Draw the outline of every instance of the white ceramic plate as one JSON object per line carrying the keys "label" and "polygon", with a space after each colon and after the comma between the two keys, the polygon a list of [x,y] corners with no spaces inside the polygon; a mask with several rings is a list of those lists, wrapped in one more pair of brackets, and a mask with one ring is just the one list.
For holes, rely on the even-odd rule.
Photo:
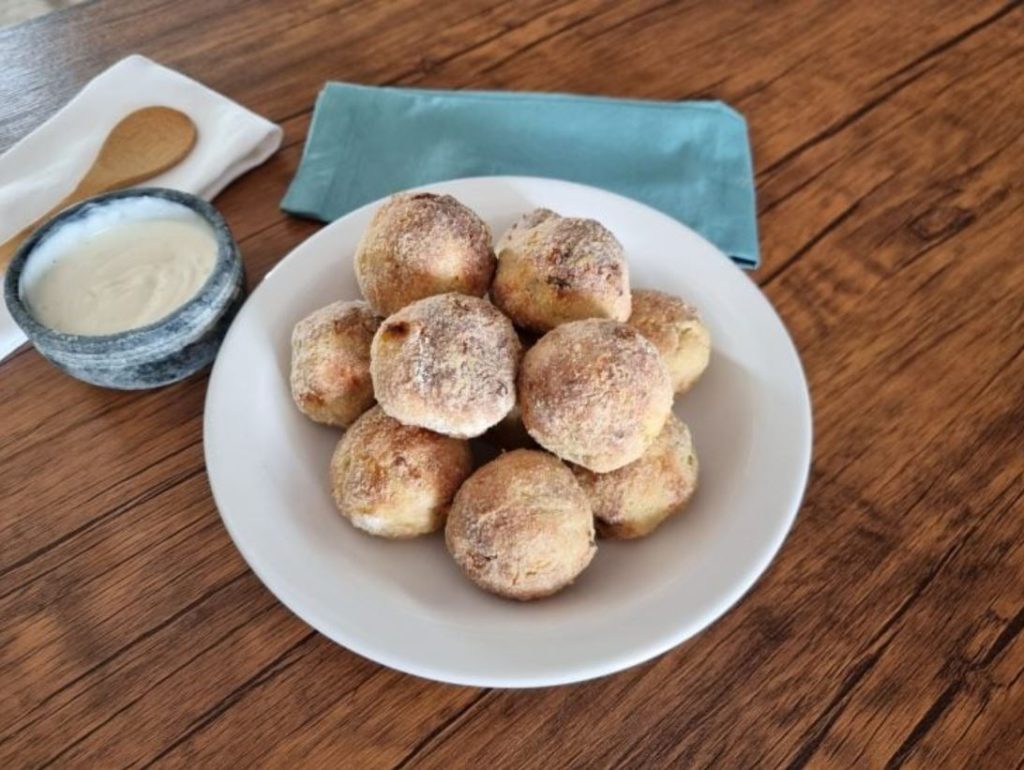
{"label": "white ceramic plate", "polygon": [[712,245],[676,221],[640,203],[595,188],[539,178],[493,177],[451,181],[424,188],[456,196],[488,221],[497,237],[520,213],[538,206],[602,221],[622,242],[629,258],[632,286],[660,288],[696,303],[710,329],[714,351],[709,369],[693,391],[677,401],[676,411],[691,427],[700,461],[700,488],[685,513],[665,523],[651,538],[630,542],[601,541],[594,561],[573,586],[552,598],[525,604],[488,596],[464,578],[448,555],[440,535],[399,543],[363,535],[336,513],[329,494],[326,468],[341,432],[309,422],[293,407],[288,386],[291,328],[302,316],[334,300],[359,298],[351,261],[356,243],[377,204],[366,206],[326,227],[298,247],[269,274],[245,304],[226,337],[211,376],[205,409],[204,438],[209,481],[226,527],[243,556],[267,587],[300,618],[339,644],[384,665],[428,678],[467,685],[526,687],[573,682],[611,673],[658,655],[705,628],[744,594],[768,565],[794,520],[807,479],[811,448],[810,401],[800,362],[784,326],[756,285]]}

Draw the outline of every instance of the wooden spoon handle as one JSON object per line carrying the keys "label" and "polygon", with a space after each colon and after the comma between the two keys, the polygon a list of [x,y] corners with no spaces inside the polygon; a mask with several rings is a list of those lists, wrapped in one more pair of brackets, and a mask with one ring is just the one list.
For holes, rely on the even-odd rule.
{"label": "wooden spoon handle", "polygon": [[90,191],[82,189],[82,184],[46,212],[0,246],[0,273],[2,273],[22,242],[42,223],[60,211],[78,201],[103,191]]}

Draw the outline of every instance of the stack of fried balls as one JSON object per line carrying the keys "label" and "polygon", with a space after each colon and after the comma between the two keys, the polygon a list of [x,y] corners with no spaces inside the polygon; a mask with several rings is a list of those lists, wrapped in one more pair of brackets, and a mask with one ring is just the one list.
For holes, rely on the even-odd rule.
{"label": "stack of fried balls", "polygon": [[[529,600],[551,595],[570,585],[591,562],[597,550],[595,534],[609,538],[642,538],[685,507],[696,489],[698,465],[689,429],[672,414],[673,397],[688,390],[707,368],[711,340],[695,309],[677,297],[650,290],[631,290],[627,260],[619,240],[599,222],[539,209],[526,213],[494,245],[489,228],[478,215],[450,195],[396,194],[376,211],[356,250],[354,271],[365,301],[337,301],[298,322],[292,335],[291,390],[296,406],[312,420],[346,429],[330,462],[330,486],[339,512],[357,528],[383,538],[410,538],[444,529],[447,549],[464,574],[481,588],[507,598]],[[476,469],[470,440],[478,437],[503,451]]]}

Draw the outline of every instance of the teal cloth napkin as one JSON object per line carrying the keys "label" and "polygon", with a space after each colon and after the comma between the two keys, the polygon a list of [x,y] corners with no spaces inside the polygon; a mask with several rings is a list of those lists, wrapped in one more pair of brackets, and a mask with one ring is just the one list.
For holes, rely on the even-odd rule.
{"label": "teal cloth napkin", "polygon": [[537,93],[450,91],[373,87],[331,82],[320,92],[300,166],[280,206],[291,214],[330,221],[370,201],[403,189],[459,177],[510,174],[559,178],[604,188],[647,203],[695,229],[744,267],[756,267],[759,260],[753,173],[746,123],[742,115],[721,102],[663,102]]}

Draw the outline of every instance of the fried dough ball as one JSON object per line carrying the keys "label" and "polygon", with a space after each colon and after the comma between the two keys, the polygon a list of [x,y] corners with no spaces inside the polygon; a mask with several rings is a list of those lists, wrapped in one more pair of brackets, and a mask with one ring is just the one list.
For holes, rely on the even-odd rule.
{"label": "fried dough ball", "polygon": [[452,500],[459,487],[472,471],[472,458],[468,442],[415,427],[406,426],[386,415],[379,406],[367,412],[354,423],[339,442],[331,460],[330,477],[333,498],[340,512],[358,528],[371,534],[387,538],[407,538],[436,531],[443,526]]}
{"label": "fried dough ball", "polygon": [[671,414],[664,427],[650,448],[637,460],[617,470],[602,475],[574,465],[573,472],[591,503],[598,533],[604,537],[628,539],[646,536],[669,517],[681,511],[691,498],[697,487],[698,463],[688,426]]}
{"label": "fried dough ball", "polygon": [[657,349],[634,329],[616,321],[592,319],[561,325],[544,336],[524,357],[519,378],[519,402],[526,430],[540,445],[562,458],[596,472],[609,472],[638,459],[659,434],[671,410],[673,396],[669,374]]}
{"label": "fried dough ball", "polygon": [[371,346],[371,374],[378,401],[388,414],[404,423],[463,438],[478,436],[505,417],[516,403],[515,379],[521,352],[520,342],[510,321],[487,300],[451,293],[421,299],[387,318],[378,329]]}
{"label": "fried dough ball", "polygon": [[634,290],[632,294],[632,313],[627,323],[638,331],[657,347],[669,370],[675,392],[683,393],[690,389],[707,368],[710,359],[711,347],[710,334],[698,315],[696,309],[679,298],[662,292],[651,290]]}
{"label": "fried dough ball", "polygon": [[406,193],[393,196],[376,211],[357,248],[355,259],[356,278],[364,296],[379,315],[387,316],[424,297],[451,292],[483,296],[489,288],[495,268],[490,229],[473,211],[451,196],[428,193]]}
{"label": "fried dough ball", "polygon": [[585,318],[608,318],[624,322],[630,315],[631,305],[628,270],[622,246],[610,231],[594,220],[562,217],[546,209],[539,209],[525,214],[498,242],[498,265],[491,291],[492,300],[520,327],[542,333],[564,323]]}
{"label": "fried dough ball", "polygon": [[590,562],[595,552],[593,517],[586,497],[568,468],[556,458],[542,451],[516,450],[502,455],[476,471],[463,485],[455,497],[445,530],[447,547],[459,566],[472,581],[487,591],[510,598],[528,600],[550,595],[568,586]]}
{"label": "fried dough ball", "polygon": [[293,399],[300,411],[316,422],[345,427],[374,404],[374,397],[370,374],[370,345],[381,319],[375,315],[367,303],[360,301],[339,301],[318,310],[300,321],[293,329],[290,386]]}

